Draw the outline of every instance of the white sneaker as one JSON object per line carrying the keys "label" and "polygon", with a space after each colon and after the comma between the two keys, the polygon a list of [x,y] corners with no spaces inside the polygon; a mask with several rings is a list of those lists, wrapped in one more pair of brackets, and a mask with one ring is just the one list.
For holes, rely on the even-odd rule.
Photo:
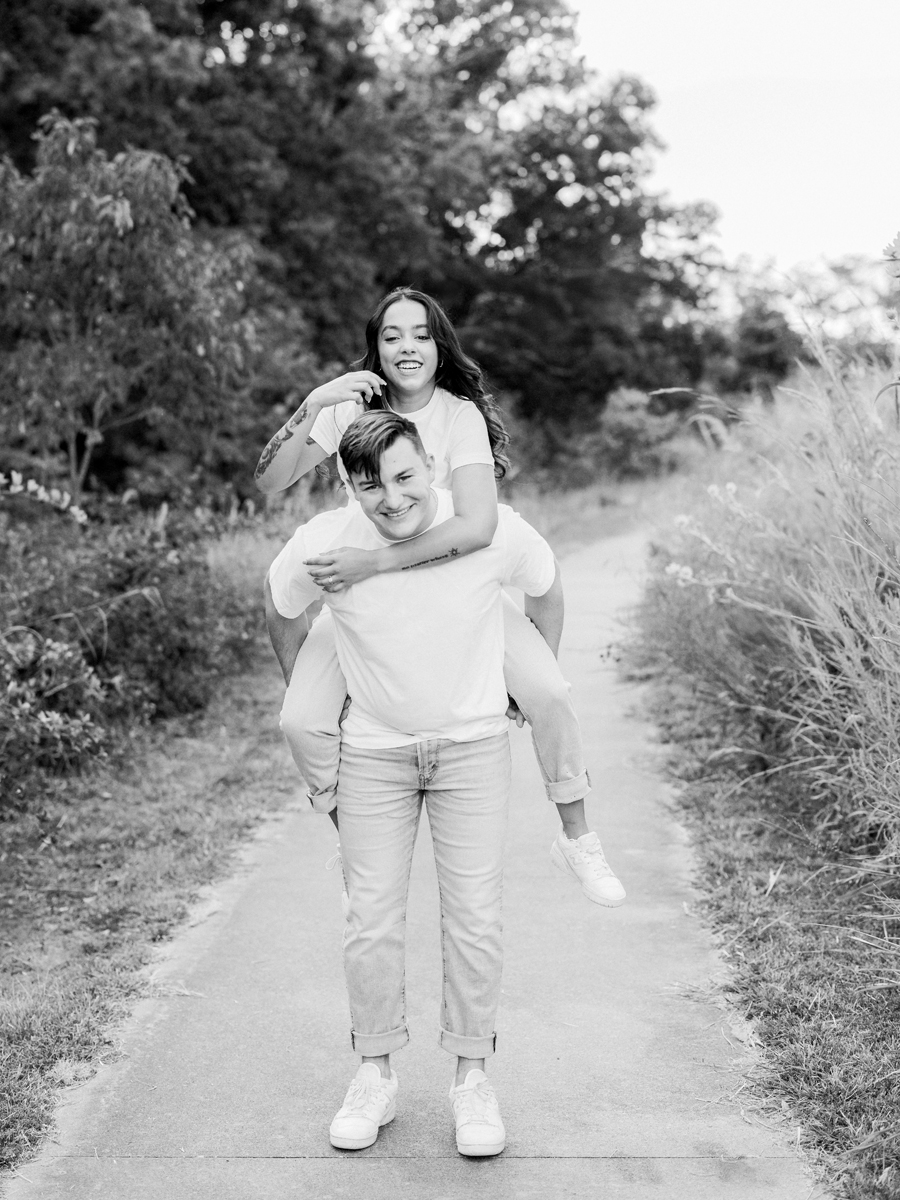
{"label": "white sneaker", "polygon": [[350,903],[346,883],[346,879],[343,872],[342,859],[340,843],[338,843],[335,853],[328,859],[325,865],[326,870],[331,870],[336,866],[340,866],[342,879],[342,883],[341,904],[343,917],[346,920],[348,916]]}
{"label": "white sneaker", "polygon": [[506,1146],[506,1133],[499,1111],[498,1102],[492,1087],[483,1071],[474,1068],[467,1073],[463,1084],[451,1086],[449,1096],[456,1122],[456,1139],[459,1153],[468,1156],[486,1156],[500,1154]]}
{"label": "white sneaker", "polygon": [[360,1067],[346,1094],[343,1105],[334,1118],[330,1127],[330,1141],[333,1146],[344,1149],[360,1149],[370,1146],[376,1141],[380,1127],[391,1121],[395,1117],[398,1082],[396,1073],[392,1071],[390,1079],[385,1079],[375,1063],[364,1063]]}
{"label": "white sneaker", "polygon": [[577,839],[568,839],[561,830],[551,848],[550,854],[551,862],[560,869],[568,873],[580,882],[583,893],[593,902],[609,907],[616,907],[622,904],[627,896],[624,888],[607,863],[599,838],[595,832],[590,832]]}

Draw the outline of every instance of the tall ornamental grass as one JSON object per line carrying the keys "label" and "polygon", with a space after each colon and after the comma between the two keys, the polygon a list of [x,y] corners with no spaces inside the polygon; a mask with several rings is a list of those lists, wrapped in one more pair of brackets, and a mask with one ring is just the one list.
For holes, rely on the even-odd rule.
{"label": "tall ornamental grass", "polygon": [[[712,757],[741,768],[744,778],[783,772],[812,801],[818,827],[836,848],[878,857],[886,867],[900,856],[900,436],[898,411],[887,376],[861,364],[840,374],[824,362],[801,377],[794,388],[781,390],[773,404],[748,407],[737,425],[715,429],[723,443],[706,483],[661,536],[643,614],[644,639],[715,701],[722,741]],[[740,804],[740,782],[735,788],[734,804]]]}

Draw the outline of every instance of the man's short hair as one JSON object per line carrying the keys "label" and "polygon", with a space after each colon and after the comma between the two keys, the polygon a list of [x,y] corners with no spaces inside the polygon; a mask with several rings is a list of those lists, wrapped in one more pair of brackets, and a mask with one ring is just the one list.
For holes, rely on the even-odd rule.
{"label": "man's short hair", "polygon": [[369,411],[356,419],[343,434],[339,446],[339,453],[348,476],[360,475],[373,480],[380,480],[380,461],[383,454],[401,437],[408,438],[424,461],[427,455],[415,424],[397,413],[382,411]]}

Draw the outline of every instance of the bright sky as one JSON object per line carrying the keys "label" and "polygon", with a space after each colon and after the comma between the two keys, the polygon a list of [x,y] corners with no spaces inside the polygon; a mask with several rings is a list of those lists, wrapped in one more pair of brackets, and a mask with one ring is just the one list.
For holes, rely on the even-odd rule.
{"label": "bright sky", "polygon": [[583,53],[602,76],[635,73],[653,88],[659,100],[653,125],[669,149],[660,155],[652,183],[679,202],[706,198],[720,210],[720,243],[729,260],[746,253],[759,263],[774,258],[778,267],[859,253],[876,258],[900,228],[900,0],[626,0],[569,0],[579,14]]}

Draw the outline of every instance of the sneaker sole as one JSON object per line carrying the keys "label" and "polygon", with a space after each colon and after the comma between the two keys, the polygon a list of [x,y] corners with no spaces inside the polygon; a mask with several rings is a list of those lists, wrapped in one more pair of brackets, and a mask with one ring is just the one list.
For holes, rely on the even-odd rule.
{"label": "sneaker sole", "polygon": [[551,861],[556,867],[575,880],[579,885],[584,895],[593,902],[605,907],[615,908],[621,906],[627,897],[623,894],[619,899],[606,899],[591,893],[582,883],[556,842],[551,845],[550,857]]}
{"label": "sneaker sole", "polygon": [[504,1136],[502,1143],[491,1145],[478,1144],[468,1145],[461,1143],[457,1138],[457,1149],[460,1154],[469,1157],[479,1157],[496,1155],[504,1151],[506,1147],[506,1140]]}
{"label": "sneaker sole", "polygon": [[387,1124],[394,1119],[396,1108],[396,1103],[394,1103],[379,1123],[379,1127],[370,1138],[344,1138],[330,1133],[330,1143],[336,1148],[353,1150],[366,1148],[374,1144],[377,1139],[380,1128]]}

